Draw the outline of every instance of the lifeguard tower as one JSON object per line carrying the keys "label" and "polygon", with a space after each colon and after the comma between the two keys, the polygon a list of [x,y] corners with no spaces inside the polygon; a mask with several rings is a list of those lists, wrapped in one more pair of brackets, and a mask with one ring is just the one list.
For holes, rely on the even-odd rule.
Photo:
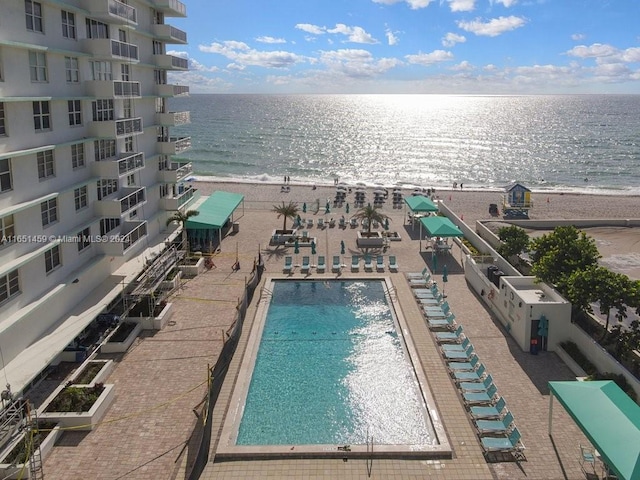
{"label": "lifeguard tower", "polygon": [[529,209],[533,208],[533,203],[531,199],[531,190],[519,183],[515,183],[506,187],[506,192],[503,198],[503,213],[506,217],[527,218],[529,217]]}

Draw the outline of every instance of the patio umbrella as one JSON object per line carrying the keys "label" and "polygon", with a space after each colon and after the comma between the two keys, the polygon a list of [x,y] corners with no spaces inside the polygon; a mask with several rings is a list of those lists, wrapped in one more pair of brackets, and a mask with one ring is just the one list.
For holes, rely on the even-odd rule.
{"label": "patio umbrella", "polygon": [[311,254],[314,255],[316,254],[316,245],[315,241],[312,240],[310,245],[311,247]]}
{"label": "patio umbrella", "polygon": [[301,226],[301,219],[300,215],[297,215],[296,220],[296,224],[298,227]]}
{"label": "patio umbrella", "polygon": [[445,286],[448,281],[448,276],[447,265],[445,264],[444,263],[442,272],[443,292],[443,297],[446,297],[445,290]]}
{"label": "patio umbrella", "polygon": [[302,212],[305,213],[306,213],[307,207],[306,202],[304,202],[302,208]]}
{"label": "patio umbrella", "polygon": [[385,218],[384,224],[384,228],[385,230],[389,230],[389,219],[387,218]]}
{"label": "patio umbrella", "polygon": [[347,203],[346,206],[346,212],[348,215],[349,211],[350,207],[349,208],[349,203]]}
{"label": "patio umbrella", "polygon": [[296,254],[296,255],[300,253],[299,246],[299,241],[296,237],[294,244],[294,254]]}
{"label": "patio umbrella", "polygon": [[433,272],[434,274],[437,273],[437,256],[435,250],[432,254]]}
{"label": "patio umbrella", "polygon": [[345,244],[343,240],[342,239],[340,243],[341,249],[341,254],[344,255],[345,253]]}
{"label": "patio umbrella", "polygon": [[538,336],[545,337],[549,336],[548,335],[548,319],[543,315],[541,315],[538,325]]}
{"label": "patio umbrella", "polygon": [[330,212],[330,204],[331,203],[327,202],[325,208],[325,214],[329,214]]}

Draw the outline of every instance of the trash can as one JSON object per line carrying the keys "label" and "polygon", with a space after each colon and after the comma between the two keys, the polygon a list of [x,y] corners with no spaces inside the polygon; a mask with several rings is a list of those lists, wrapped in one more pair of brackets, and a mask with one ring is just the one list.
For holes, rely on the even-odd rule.
{"label": "trash can", "polygon": [[238,222],[234,222],[232,225],[232,229],[233,233],[238,233],[239,231],[239,224]]}
{"label": "trash can", "polygon": [[532,339],[530,345],[530,353],[533,355],[537,355],[538,353],[538,343],[537,339]]}

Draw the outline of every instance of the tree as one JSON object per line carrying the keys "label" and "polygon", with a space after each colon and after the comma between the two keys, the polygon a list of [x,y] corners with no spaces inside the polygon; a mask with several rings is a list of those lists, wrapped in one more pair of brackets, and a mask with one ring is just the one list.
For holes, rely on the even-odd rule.
{"label": "tree", "polygon": [[595,293],[599,306],[600,313],[606,316],[606,323],[603,338],[605,337],[608,331],[611,310],[615,308],[616,310],[615,316],[620,322],[627,317],[627,302],[630,295],[631,282],[626,275],[613,272],[603,267],[599,267],[595,269],[595,275],[598,279],[596,286]]}
{"label": "tree", "polygon": [[373,221],[376,221],[380,223],[384,223],[389,217],[385,214],[380,211],[378,207],[375,207],[370,205],[363,207],[356,212],[353,217],[361,221],[366,219],[368,221],[367,232],[367,236],[370,236]]}
{"label": "tree", "polygon": [[187,252],[189,248],[187,238],[186,223],[189,218],[199,215],[200,212],[196,210],[189,210],[184,213],[177,209],[172,216],[167,219],[166,224],[168,226],[175,222],[179,223],[179,224],[182,229],[182,243],[183,247]]}
{"label": "tree", "polygon": [[586,269],[590,266],[596,266],[600,257],[595,240],[573,226],[563,226],[555,228],[553,232],[532,240],[530,246],[530,257],[532,261],[532,268],[531,273],[540,280],[554,285],[563,294],[567,294],[569,278],[574,271]]}
{"label": "tree", "polygon": [[277,218],[284,217],[283,228],[283,233],[287,230],[286,228],[287,218],[295,219],[297,217],[299,209],[296,203],[290,201],[289,204],[285,204],[283,201],[281,206],[273,205],[273,212],[277,213]]}
{"label": "tree", "polygon": [[525,230],[515,225],[501,228],[498,231],[498,236],[502,243],[497,250],[499,254],[506,258],[519,255],[524,252],[528,252],[530,240],[528,235]]}
{"label": "tree", "polygon": [[568,288],[566,292],[566,297],[571,303],[573,312],[584,311],[589,313],[593,313],[592,303],[597,302],[596,285],[599,281],[597,274],[597,267],[591,266],[584,270],[578,270],[572,273],[568,280]]}

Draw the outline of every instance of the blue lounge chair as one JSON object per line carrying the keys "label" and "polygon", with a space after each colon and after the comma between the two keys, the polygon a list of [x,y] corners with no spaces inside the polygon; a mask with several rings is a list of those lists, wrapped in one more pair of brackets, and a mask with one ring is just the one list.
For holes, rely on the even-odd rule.
{"label": "blue lounge chair", "polygon": [[493,383],[486,391],[478,392],[463,392],[463,400],[467,406],[474,405],[488,405],[494,403],[494,398],[497,393],[497,387]]}
{"label": "blue lounge chair", "polygon": [[503,418],[499,420],[477,420],[475,421],[477,429],[480,434],[496,433],[508,434],[513,426],[514,419],[512,413],[508,411]]}
{"label": "blue lounge chair", "polygon": [[470,361],[471,355],[475,353],[474,350],[473,345],[469,345],[465,351],[453,351],[443,350],[442,352],[444,357],[449,361]]}
{"label": "blue lounge chair", "polygon": [[307,228],[312,228],[313,226],[313,220],[314,219],[310,218],[307,221]]}
{"label": "blue lounge chair", "polygon": [[317,221],[317,227],[321,229],[324,229],[325,227],[325,223],[324,218],[319,218]]}
{"label": "blue lounge chair", "polygon": [[358,272],[359,270],[359,257],[358,255],[354,255],[352,256],[351,271],[354,272]]}
{"label": "blue lounge chair", "polygon": [[388,267],[390,271],[394,271],[397,272],[399,268],[398,265],[396,261],[396,257],[394,255],[390,255],[389,258],[389,262]]}
{"label": "blue lounge chair", "polygon": [[471,392],[480,392],[487,391],[492,384],[493,386],[493,380],[491,375],[489,375],[481,382],[472,382],[474,381],[466,382],[460,382],[458,386],[464,393]]}
{"label": "blue lounge chair", "polygon": [[325,258],[325,256],[320,256],[319,254],[318,258],[318,262],[316,267],[316,271],[319,273],[324,273],[326,269]]}
{"label": "blue lounge chair", "polygon": [[441,318],[445,317],[449,314],[450,310],[449,304],[446,302],[439,306],[422,306],[423,311],[427,317],[436,318]]}
{"label": "blue lounge chair", "polygon": [[429,271],[427,267],[425,267],[420,273],[412,272],[410,272],[406,273],[407,278],[410,279],[414,279],[418,280],[420,279],[424,279],[429,272]]}
{"label": "blue lounge chair", "polygon": [[413,290],[415,298],[424,299],[432,299],[436,298],[441,295],[438,291],[437,285],[433,284],[430,288],[414,288]]}
{"label": "blue lounge chair", "polygon": [[310,260],[309,256],[303,256],[302,261],[301,269],[301,273],[306,273],[308,274],[310,270]]}
{"label": "blue lounge chair", "polygon": [[352,217],[349,222],[351,228],[357,228],[358,224],[358,222],[356,218],[354,217]]}
{"label": "blue lounge chair", "polygon": [[513,453],[516,458],[520,458],[523,457],[522,450],[524,450],[524,446],[521,442],[521,435],[517,428],[514,428],[511,432],[508,437],[481,437],[481,442],[486,454],[493,452],[508,452]]}
{"label": "blue lounge chair", "polygon": [[460,343],[466,338],[463,332],[463,329],[461,325],[459,325],[454,332],[438,332],[435,334],[437,343],[444,343],[455,342]]}
{"label": "blue lounge chair", "polygon": [[341,270],[342,266],[340,261],[340,257],[336,255],[337,256],[333,256],[332,267],[332,272],[335,273],[339,273]]}
{"label": "blue lounge chair", "polygon": [[466,362],[458,361],[452,361],[447,364],[448,369],[452,372],[473,371],[478,367],[479,359],[476,354],[472,354]]}
{"label": "blue lounge chair", "polygon": [[364,258],[364,270],[369,272],[373,271],[372,257],[368,254],[366,254]]}
{"label": "blue lounge chair", "polygon": [[506,402],[503,397],[500,397],[494,406],[474,406],[470,407],[470,413],[472,417],[479,419],[484,419],[499,418],[502,414],[502,412],[506,406]]}
{"label": "blue lounge chair", "polygon": [[378,255],[376,258],[376,270],[379,272],[383,272],[384,270],[384,258],[382,255]]}
{"label": "blue lounge chair", "polygon": [[288,273],[288,274],[292,273],[293,265],[292,260],[292,256],[286,256],[285,259],[285,261],[283,269],[283,273]]}
{"label": "blue lounge chair", "polygon": [[471,344],[470,339],[466,338],[461,342],[463,343],[455,344],[444,344],[440,345],[440,347],[443,351],[450,352],[462,352],[466,350]]}
{"label": "blue lounge chair", "polygon": [[453,374],[455,382],[481,382],[484,380],[484,376],[486,369],[485,365],[481,363],[476,370],[460,371],[452,371],[452,376]]}
{"label": "blue lounge chair", "polygon": [[443,299],[442,295],[440,294],[439,294],[435,297],[418,297],[416,298],[420,305],[424,307],[424,308],[441,306]]}
{"label": "blue lounge chair", "polygon": [[452,312],[444,318],[427,318],[428,327],[432,329],[441,328],[445,328],[452,329],[456,327],[455,316]]}
{"label": "blue lounge chair", "polygon": [[345,229],[346,227],[346,221],[344,217],[341,217],[339,220],[339,228]]}

